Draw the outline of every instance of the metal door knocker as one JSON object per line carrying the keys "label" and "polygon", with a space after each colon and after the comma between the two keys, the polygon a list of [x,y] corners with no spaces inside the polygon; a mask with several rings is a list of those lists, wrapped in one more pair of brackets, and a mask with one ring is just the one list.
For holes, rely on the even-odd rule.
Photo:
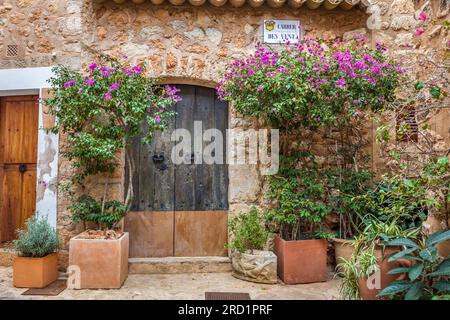
{"label": "metal door knocker", "polygon": [[23,174],[24,173],[27,171],[27,168],[26,164],[22,163],[20,164],[19,165],[19,172]]}
{"label": "metal door knocker", "polygon": [[155,165],[159,170],[164,171],[168,169],[168,168],[167,164],[164,163],[165,159],[164,153],[155,154],[157,153],[155,153],[152,157],[152,159],[155,164]]}

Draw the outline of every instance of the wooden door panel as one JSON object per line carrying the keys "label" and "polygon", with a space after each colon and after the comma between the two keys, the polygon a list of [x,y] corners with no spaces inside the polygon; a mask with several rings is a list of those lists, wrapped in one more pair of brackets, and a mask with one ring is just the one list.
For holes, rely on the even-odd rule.
{"label": "wooden door panel", "polygon": [[212,183],[212,192],[214,207],[215,210],[228,210],[228,186],[229,182],[228,178],[227,151],[226,147],[227,141],[226,130],[228,127],[228,102],[219,100],[215,92],[214,107],[214,126],[222,132],[223,140],[222,148],[223,164],[215,164],[213,168]]}
{"label": "wooden door panel", "polygon": [[228,240],[228,216],[227,211],[175,211],[175,232],[174,241],[175,247],[174,252],[175,256],[227,256],[227,251],[224,247]]}
{"label": "wooden door panel", "polygon": [[[167,128],[164,132],[156,132],[155,135],[153,152],[149,153],[149,157],[151,162],[151,168],[154,176],[153,180],[147,180],[146,185],[153,185],[153,190],[154,192],[152,209],[156,211],[174,211],[175,172],[175,168],[171,160],[171,152],[174,144],[171,141],[171,134],[174,129],[174,123],[171,121],[172,125]],[[164,160],[161,162],[156,163],[151,159],[154,155],[163,156]],[[144,187],[142,192],[146,192]]]}
{"label": "wooden door panel", "polygon": [[2,242],[11,240],[15,238],[15,230],[20,227],[21,215],[22,182],[21,175],[17,168],[11,167],[3,169],[2,194],[2,199],[3,197],[1,212],[2,220],[2,226],[1,230]]}
{"label": "wooden door panel", "polygon": [[22,188],[21,205],[20,226],[21,229],[25,224],[26,220],[34,214],[36,209],[36,187],[37,189],[36,180],[37,176],[36,165],[28,165],[26,172],[22,174]]}
{"label": "wooden door panel", "polygon": [[23,98],[15,97],[4,98],[3,127],[3,149],[4,154],[3,163],[37,163],[37,146],[38,124],[38,102],[36,97],[31,96]]}
{"label": "wooden door panel", "polygon": [[[191,155],[185,153],[184,157],[187,158],[186,164],[177,165],[175,169],[175,210],[193,210],[195,207],[195,190],[194,186],[195,170],[195,164],[189,163],[191,159]],[[194,153],[194,140],[195,138],[193,134],[194,126],[193,116],[195,111],[196,106],[195,87],[191,86],[178,86],[183,100],[177,103],[176,108],[177,115],[176,116],[176,129],[185,129],[191,133],[191,152]]]}
{"label": "wooden door panel", "polygon": [[[35,213],[36,205],[36,168],[37,156],[38,122],[39,109],[37,96],[0,97],[0,196],[0,242],[9,241],[15,239],[15,233],[17,228],[23,228],[26,220]],[[20,169],[20,164],[26,165]]]}
{"label": "wooden door panel", "polygon": [[[212,178],[214,166],[209,164],[205,164],[202,160],[202,164],[195,165],[195,176],[193,181],[193,185],[195,197],[194,207],[188,209],[195,210],[212,210],[216,209],[213,200],[212,194],[213,190],[212,183],[213,183]],[[214,94],[211,89],[198,87],[196,90],[196,103],[194,117],[194,121],[201,121],[202,123],[203,132],[214,127]],[[205,150],[205,148],[210,142],[204,141],[202,136],[198,137],[194,137],[199,139],[198,144],[202,144],[202,150]]]}
{"label": "wooden door panel", "polygon": [[174,226],[174,213],[165,211],[161,212],[154,211],[150,212],[142,211],[144,212],[129,212],[126,216],[124,222],[124,230],[130,234],[130,251],[129,253],[131,258],[159,257],[174,256],[174,250],[173,234]]}

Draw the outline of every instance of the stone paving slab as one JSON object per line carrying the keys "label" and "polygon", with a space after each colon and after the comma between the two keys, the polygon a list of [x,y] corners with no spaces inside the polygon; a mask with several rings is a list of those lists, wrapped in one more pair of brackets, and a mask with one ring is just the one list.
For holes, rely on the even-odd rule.
{"label": "stone paving slab", "polygon": [[279,299],[294,300],[330,300],[339,299],[338,286],[340,281],[336,279],[321,283],[294,285],[285,285],[281,283],[274,285],[257,284],[236,279],[229,273],[199,273],[177,274],[137,274],[129,275],[122,289],[100,290],[71,290],[67,289],[58,296],[54,297],[26,296],[20,295],[27,289],[19,289],[12,287],[12,268],[6,267],[0,267],[0,300],[7,299],[68,299],[101,300],[109,299],[116,300],[169,300],[173,299],[190,300],[203,300],[206,292],[245,292],[250,294],[251,299],[256,300],[260,299],[275,300]]}

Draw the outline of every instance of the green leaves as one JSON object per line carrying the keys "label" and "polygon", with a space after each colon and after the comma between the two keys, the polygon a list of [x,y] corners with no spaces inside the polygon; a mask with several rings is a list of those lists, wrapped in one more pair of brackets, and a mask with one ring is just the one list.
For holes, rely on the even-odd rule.
{"label": "green leaves", "polygon": [[446,230],[448,231],[436,232],[434,233],[429,236],[426,241],[426,245],[428,246],[432,246],[440,242],[450,239],[450,230]]}
{"label": "green leaves", "polygon": [[59,237],[57,231],[50,225],[45,217],[39,217],[33,216],[26,221],[26,228],[18,231],[18,239],[13,241],[13,245],[19,256],[30,257],[42,257],[55,252],[59,249],[60,245]]}
{"label": "green leaves", "polygon": [[412,284],[406,281],[393,281],[389,286],[380,291],[380,294],[379,292],[378,296],[382,296],[391,295],[403,292],[411,288]]}
{"label": "green leaves", "polygon": [[409,280],[396,281],[392,282],[389,286],[380,292],[380,295],[392,295],[397,294],[397,297],[402,297],[406,300],[428,299],[432,297],[437,297],[449,291],[450,287],[448,279],[450,275],[450,259],[440,257],[435,246],[439,243],[448,239],[449,235],[448,230],[443,232],[437,232],[429,236],[426,241],[421,241],[404,238],[397,239],[389,242],[399,245],[403,245],[409,248],[390,257],[389,261],[395,261],[408,259],[413,264],[409,267],[401,267],[390,270],[387,274],[398,274],[407,273]]}
{"label": "green leaves", "polygon": [[414,281],[419,277],[422,272],[424,268],[424,264],[417,264],[409,268],[408,275],[408,276],[411,281]]}
{"label": "green leaves", "polygon": [[232,219],[230,221],[230,230],[232,235],[232,239],[229,243],[227,247],[242,253],[248,250],[263,250],[268,237],[268,233],[265,228],[264,224],[264,220],[261,213],[255,208],[253,206],[249,212],[241,213]]}
{"label": "green leaves", "polygon": [[419,91],[425,87],[425,84],[421,81],[417,81],[419,82],[416,82],[414,86],[417,91]]}
{"label": "green leaves", "polygon": [[431,262],[436,257],[437,253],[437,251],[435,247],[426,247],[419,252],[419,256],[423,259]]}
{"label": "green leaves", "polygon": [[431,276],[450,276],[450,260],[448,259],[446,260],[440,264],[436,271],[433,272],[428,275]]}
{"label": "green leaves", "polygon": [[441,95],[441,89],[438,87],[436,86],[434,86],[430,88],[430,92],[431,96],[435,99],[439,99]]}
{"label": "green leaves", "polygon": [[406,249],[397,253],[396,253],[389,257],[388,261],[394,261],[407,255],[415,251],[417,249],[413,247],[413,248]]}
{"label": "green leaves", "polygon": [[387,241],[387,245],[392,246],[405,246],[409,247],[418,248],[418,246],[415,242],[410,239],[406,238],[399,238],[397,239],[392,240],[388,242]]}
{"label": "green leaves", "polygon": [[416,282],[410,287],[406,293],[405,298],[405,300],[418,300],[420,299],[422,295],[422,291],[424,286],[423,283],[419,282]]}

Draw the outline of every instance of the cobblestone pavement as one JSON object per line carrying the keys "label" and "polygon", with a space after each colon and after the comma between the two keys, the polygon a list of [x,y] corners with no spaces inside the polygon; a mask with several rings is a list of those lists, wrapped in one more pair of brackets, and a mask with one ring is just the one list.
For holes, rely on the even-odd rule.
{"label": "cobblestone pavement", "polygon": [[123,287],[117,290],[72,290],[66,289],[58,297],[26,296],[21,295],[25,290],[12,287],[12,268],[0,267],[0,299],[80,299],[91,300],[114,299],[137,299],[141,300],[150,299],[175,299],[202,300],[206,291],[221,292],[245,292],[250,294],[251,299],[301,299],[310,300],[339,299],[338,288],[339,280],[332,280],[322,283],[295,285],[286,285],[282,284],[272,285],[257,284],[236,279],[228,273],[206,273],[184,274],[163,274],[129,275]]}

